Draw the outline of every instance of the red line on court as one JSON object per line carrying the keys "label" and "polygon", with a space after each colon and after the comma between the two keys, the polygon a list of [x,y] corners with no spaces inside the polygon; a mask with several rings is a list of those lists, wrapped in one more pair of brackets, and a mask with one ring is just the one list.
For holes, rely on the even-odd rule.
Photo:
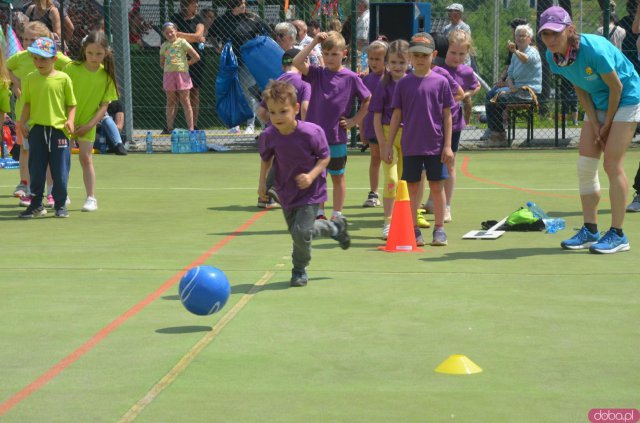
{"label": "red line on court", "polygon": [[463,174],[471,179],[484,183],[488,184],[502,187],[510,189],[529,193],[537,195],[549,197],[564,198],[576,198],[576,195],[566,195],[562,194],[548,193],[537,190],[519,187],[475,176],[469,172],[468,168],[470,160],[469,156],[465,156],[462,163],[461,170]]}
{"label": "red line on court", "polygon": [[202,264],[210,257],[263,216],[268,211],[264,210],[257,213],[248,220],[231,234],[227,236],[161,285],[158,289],[136,304],[99,331],[92,337],[78,348],[60,361],[27,386],[0,405],[0,417],[21,402],[40,389],[60,373],[88,352],[120,326],[145,308],[171,287],[191,268]]}

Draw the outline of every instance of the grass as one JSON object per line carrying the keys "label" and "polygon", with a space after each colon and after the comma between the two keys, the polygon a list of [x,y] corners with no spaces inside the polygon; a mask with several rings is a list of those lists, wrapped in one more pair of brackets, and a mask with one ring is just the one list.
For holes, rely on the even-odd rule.
{"label": "grass", "polygon": [[[349,158],[347,208],[354,245],[347,251],[340,250],[331,239],[315,241],[308,288],[289,289],[291,243],[279,210],[256,215],[257,157],[254,152],[189,155],[163,154],[95,157],[99,212],[80,213],[84,193],[79,164],[74,156],[70,184],[71,218],[17,221],[17,201],[8,195],[17,181],[17,171],[0,170],[0,218],[7,248],[0,261],[1,381],[0,406],[108,326],[199,259],[224,270],[232,283],[232,296],[222,311],[208,318],[191,315],[178,303],[176,283],[95,343],[49,381],[0,416],[1,422],[117,422],[231,311],[265,274],[274,273],[264,287],[251,297],[215,338],[135,418],[141,422],[418,422],[583,422],[592,407],[638,408],[636,359],[640,332],[637,267],[638,215],[627,215],[625,226],[633,250],[609,256],[560,250],[558,243],[582,223],[575,178],[576,150],[461,152],[452,223],[446,226],[450,245],[442,248],[426,246],[423,253],[391,254],[377,251],[382,220],[381,209],[360,208],[368,190],[368,155],[355,152]],[[462,241],[460,236],[489,219],[499,219],[530,200],[567,222],[567,229],[557,234],[508,233],[496,241]],[[485,371],[472,377],[435,374],[434,368],[451,354],[465,354]],[[627,174],[633,177],[640,155],[634,148],[626,160]],[[609,227],[609,207],[604,194],[600,229]],[[256,221],[241,231],[250,218]]]}

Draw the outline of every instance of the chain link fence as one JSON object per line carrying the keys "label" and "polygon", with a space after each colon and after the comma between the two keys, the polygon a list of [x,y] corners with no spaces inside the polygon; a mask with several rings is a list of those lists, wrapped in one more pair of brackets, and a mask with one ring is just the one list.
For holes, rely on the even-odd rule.
{"label": "chain link fence", "polygon": [[[128,26],[128,48],[116,49],[116,62],[130,64],[130,78],[120,78],[122,95],[131,99],[133,127],[137,130],[161,130],[167,127],[165,110],[166,98],[163,89],[163,71],[159,64],[159,50],[163,41],[162,24],[169,21],[176,23],[179,31],[188,34],[203,34],[199,41],[193,36],[185,36],[201,55],[201,61],[191,68],[192,79],[198,87],[197,92],[192,91],[192,102],[197,127],[223,138],[238,139],[237,135],[230,134],[217,116],[215,106],[215,82],[218,69],[222,42],[231,34],[243,33],[235,21],[224,18],[231,6],[242,4],[242,0],[103,0],[63,0],[61,7],[74,25],[73,33],[63,31],[66,50],[73,57],[77,56],[82,38],[91,30],[105,27],[112,31]],[[507,63],[507,41],[515,39],[509,23],[515,18],[524,18],[536,32],[538,15],[552,4],[552,0],[453,0],[465,6],[462,18],[470,27],[474,43],[473,65],[484,87],[474,98],[472,118],[463,132],[462,140],[479,140],[487,127],[484,113],[487,90],[495,84]],[[349,1],[321,0],[317,1],[286,0],[288,11],[282,1],[247,1],[246,10],[267,27],[266,31],[280,43],[287,44],[276,33],[287,33],[286,27],[275,31],[276,23],[298,19],[308,22],[315,19],[325,31],[340,22],[348,43],[351,38],[352,24],[357,18],[357,8]],[[539,39],[534,40],[543,59],[543,90],[538,96],[539,107],[534,117],[534,142],[550,141],[563,146],[563,140],[577,137],[579,129],[573,120],[582,121],[581,111],[575,116],[577,101],[570,85],[554,78],[549,72],[544,57],[544,46]],[[636,2],[618,3],[613,10],[605,0],[564,1],[559,4],[570,11],[578,31],[582,33],[596,33],[604,17],[617,14],[611,29],[627,31],[622,43],[623,52],[639,68],[636,37],[631,31]],[[446,9],[453,1],[439,0],[430,3],[430,12],[423,25],[426,31],[441,31],[450,20]],[[18,33],[24,17],[16,12],[24,7],[23,2],[13,1],[13,15],[7,3],[0,1],[0,19],[5,23],[12,21]],[[519,119],[516,123],[515,140],[526,138],[526,121]],[[250,88],[252,78],[241,65],[240,78],[246,88]],[[187,126],[180,110],[173,126],[179,129]],[[393,2],[384,2],[390,12],[382,15],[393,20]],[[399,27],[410,26],[412,22],[402,20],[392,23]],[[255,90],[246,89],[247,96],[255,98]],[[116,21],[126,13],[127,22]],[[125,12],[113,13],[114,7]],[[237,41],[234,52],[239,55]],[[259,131],[260,125],[256,123],[255,132]],[[348,57],[358,57],[358,51]],[[379,33],[374,27],[370,34]]]}

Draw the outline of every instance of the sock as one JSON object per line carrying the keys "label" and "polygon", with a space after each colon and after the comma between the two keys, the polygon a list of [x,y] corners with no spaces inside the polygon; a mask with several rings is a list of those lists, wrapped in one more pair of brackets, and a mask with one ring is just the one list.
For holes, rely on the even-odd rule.
{"label": "sock", "polygon": [[623,232],[621,228],[617,228],[611,227],[610,230],[615,232],[618,236],[622,237],[623,236]]}
{"label": "sock", "polygon": [[594,233],[598,233],[597,224],[593,223],[584,223],[584,226],[590,231],[588,232]]}
{"label": "sock", "polygon": [[332,214],[332,218],[339,216],[343,215],[342,214],[342,212],[338,211],[333,211]]}

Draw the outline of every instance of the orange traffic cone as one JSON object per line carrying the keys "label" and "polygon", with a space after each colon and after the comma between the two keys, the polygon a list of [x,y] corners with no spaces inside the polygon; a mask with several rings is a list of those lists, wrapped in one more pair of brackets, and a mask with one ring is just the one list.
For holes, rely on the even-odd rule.
{"label": "orange traffic cone", "polygon": [[406,181],[400,180],[398,183],[396,198],[393,210],[391,223],[386,245],[378,249],[390,252],[402,252],[423,251],[415,245],[416,243],[413,222],[411,211],[410,202]]}

